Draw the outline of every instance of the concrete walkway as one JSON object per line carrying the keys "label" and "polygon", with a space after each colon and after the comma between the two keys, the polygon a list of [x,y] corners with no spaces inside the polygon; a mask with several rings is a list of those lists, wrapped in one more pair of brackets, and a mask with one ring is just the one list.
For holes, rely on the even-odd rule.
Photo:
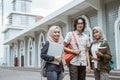
{"label": "concrete walkway", "polygon": [[[9,69],[3,68],[5,69],[1,68],[0,69],[0,80],[48,80],[46,78],[42,78],[40,74],[40,73],[35,71],[34,73],[34,71],[22,70],[17,70]],[[69,77],[69,75],[67,75],[62,79],[65,80],[70,80]],[[95,80],[93,78],[87,77],[86,80]]]}
{"label": "concrete walkway", "polygon": [[[10,70],[16,72],[16,71],[20,72],[18,71],[25,72],[29,72],[29,73],[33,72],[38,73],[36,74],[40,76],[38,76],[39,78],[38,80],[47,80],[45,78],[41,79],[39,79],[42,78],[40,75],[40,68],[36,68],[24,67],[0,67],[0,69],[7,71],[5,70]],[[111,71],[109,76],[110,80],[120,80],[120,70],[113,70]],[[86,80],[94,80],[94,78],[93,71],[89,74],[87,74]],[[69,80],[69,76],[68,72],[69,72],[67,68],[65,70],[65,74],[67,74],[64,78],[63,80]],[[0,80],[1,80],[1,74],[2,72],[0,72]],[[14,79],[9,79],[12,80]],[[38,79],[33,79],[36,80]],[[6,74],[8,74],[7,72]],[[23,76],[22,74],[21,76]],[[7,80],[9,80],[8,78]],[[18,80],[17,78],[16,80]],[[3,72],[3,73],[4,73],[5,72]],[[24,74],[24,73],[23,72],[23,74]],[[13,74],[13,76],[14,76],[14,75]],[[30,75],[30,77],[31,77],[31,76]],[[29,80],[29,79],[28,78],[28,80]]]}

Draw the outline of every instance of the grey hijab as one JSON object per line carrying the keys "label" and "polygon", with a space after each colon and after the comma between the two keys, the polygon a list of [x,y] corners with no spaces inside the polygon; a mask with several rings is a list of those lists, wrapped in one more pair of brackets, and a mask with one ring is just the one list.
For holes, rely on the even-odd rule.
{"label": "grey hijab", "polygon": [[101,36],[102,37],[98,40],[97,40],[93,37],[93,42],[94,42],[98,41],[96,42],[100,41],[105,40],[105,36],[103,30],[98,26],[97,26],[93,28],[92,31],[92,35],[93,35],[93,31],[96,30],[100,32]]}

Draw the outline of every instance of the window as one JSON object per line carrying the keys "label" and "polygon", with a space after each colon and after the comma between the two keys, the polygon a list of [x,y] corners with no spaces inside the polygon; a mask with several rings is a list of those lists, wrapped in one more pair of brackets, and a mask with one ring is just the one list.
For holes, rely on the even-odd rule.
{"label": "window", "polygon": [[12,16],[10,16],[9,19],[9,23],[11,26],[12,22]]}
{"label": "window", "polygon": [[13,2],[13,6],[11,7],[13,7],[13,11],[16,11],[16,7],[15,9],[16,5],[16,2]]}
{"label": "window", "polygon": [[20,45],[20,51],[21,57],[23,54],[24,49],[23,51],[24,48],[24,45],[23,40]]}
{"label": "window", "polygon": [[14,57],[17,57],[17,44],[14,44]]}
{"label": "window", "polygon": [[40,42],[40,48],[42,48],[43,47],[45,43],[44,34],[42,32],[40,35],[39,41],[40,40],[39,44]]}
{"label": "window", "polygon": [[21,16],[21,25],[26,25],[27,27],[28,23],[28,16]]}
{"label": "window", "polygon": [[26,12],[27,10],[27,5],[25,1],[22,1],[21,4],[21,12]]}

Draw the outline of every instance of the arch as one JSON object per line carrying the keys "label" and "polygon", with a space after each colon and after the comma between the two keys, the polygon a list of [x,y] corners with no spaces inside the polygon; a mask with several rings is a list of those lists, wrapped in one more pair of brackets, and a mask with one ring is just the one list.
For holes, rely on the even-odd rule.
{"label": "arch", "polygon": [[44,32],[41,32],[39,37],[40,47],[41,49],[45,43],[45,37],[43,33]]}
{"label": "arch", "polygon": [[20,53],[19,60],[20,58],[19,63],[20,66],[24,66],[24,42],[22,40],[20,43]]}
{"label": "arch", "polygon": [[120,64],[119,66],[120,60],[120,56],[119,58],[120,54],[120,5],[119,8],[118,13],[118,17],[115,22],[115,23],[114,27],[115,25],[115,45],[116,49],[115,47],[116,51],[115,49],[116,53],[116,68],[119,69],[120,69]]}
{"label": "arch", "polygon": [[38,65],[40,68],[41,62],[40,63],[41,60],[40,56],[41,50],[41,49],[45,43],[45,36],[42,31],[39,36],[38,49]]}
{"label": "arch", "polygon": [[17,47],[17,43],[14,43],[13,55],[13,59],[14,63],[13,61],[14,65],[14,66],[18,66],[18,60]]}
{"label": "arch", "polygon": [[14,43],[14,57],[17,57],[17,45],[18,44]]}
{"label": "arch", "polygon": [[28,62],[26,63],[28,63],[28,67],[32,67],[33,65],[33,41],[31,37],[30,37],[28,41],[28,55],[27,53],[28,58],[27,56],[28,60],[27,58]]}

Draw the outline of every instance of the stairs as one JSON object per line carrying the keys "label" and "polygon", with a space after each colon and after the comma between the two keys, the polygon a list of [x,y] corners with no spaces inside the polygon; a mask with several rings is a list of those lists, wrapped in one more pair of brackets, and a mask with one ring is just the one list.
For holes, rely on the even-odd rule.
{"label": "stairs", "polygon": [[[110,70],[109,79],[112,80],[120,80],[120,70],[112,70],[111,72]],[[93,70],[91,73],[87,74],[88,77],[94,77]]]}

